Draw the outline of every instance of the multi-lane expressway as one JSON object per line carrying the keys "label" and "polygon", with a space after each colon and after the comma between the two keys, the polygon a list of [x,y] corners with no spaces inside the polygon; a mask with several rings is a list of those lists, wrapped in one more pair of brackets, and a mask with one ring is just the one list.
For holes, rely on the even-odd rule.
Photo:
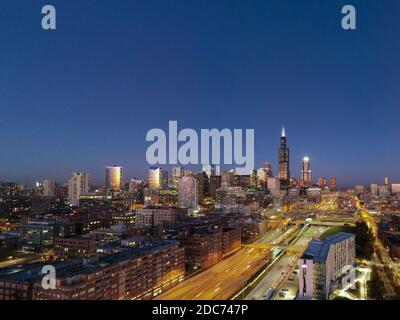
{"label": "multi-lane expressway", "polygon": [[[263,279],[249,292],[245,299],[248,300],[263,300],[267,291],[272,287],[275,291],[274,299],[282,299],[286,300],[295,298],[297,293],[297,284],[298,284],[296,267],[300,254],[290,255],[284,252],[275,262]],[[311,226],[303,231],[294,242],[294,245],[300,247],[305,247],[313,237],[317,237],[325,231],[326,227]]]}
{"label": "multi-lane expressway", "polygon": [[[154,298],[160,300],[225,300],[230,298],[237,292],[241,290],[257,272],[267,265],[270,254],[270,249],[263,249],[244,247],[236,253],[218,263],[212,267],[202,272],[187,279],[180,284],[172,288],[168,291]],[[286,237],[293,233],[297,227],[287,227],[288,221],[284,221],[279,226],[265,234],[257,243],[279,243]]]}
{"label": "multi-lane expressway", "polygon": [[[242,299],[261,299],[270,286],[278,289],[275,298],[294,298],[297,287],[297,276],[293,277],[293,272],[301,252],[298,250],[290,253],[290,246],[304,249],[311,239],[320,235],[333,224],[308,226],[306,232],[299,233],[302,227],[301,225],[290,225],[291,221],[302,219],[295,213],[291,218],[287,217],[274,229],[268,232],[252,245],[244,247],[239,251],[210,268],[188,278],[178,285],[156,297],[155,300],[224,300],[233,298]],[[274,247],[281,246],[285,249],[277,258],[271,260],[271,251]],[[285,297],[280,297],[280,290],[285,290]],[[299,216],[307,216],[306,212],[301,212]],[[296,240],[288,243],[288,240]]]}

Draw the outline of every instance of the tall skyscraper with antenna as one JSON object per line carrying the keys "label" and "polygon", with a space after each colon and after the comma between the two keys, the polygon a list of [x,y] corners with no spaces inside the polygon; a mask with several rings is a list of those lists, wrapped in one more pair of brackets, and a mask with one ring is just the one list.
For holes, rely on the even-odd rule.
{"label": "tall skyscraper with antenna", "polygon": [[281,189],[288,189],[290,185],[290,179],[289,158],[289,148],[287,148],[285,127],[283,127],[281,136],[280,141],[279,155],[278,164],[278,178],[280,182],[280,185]]}

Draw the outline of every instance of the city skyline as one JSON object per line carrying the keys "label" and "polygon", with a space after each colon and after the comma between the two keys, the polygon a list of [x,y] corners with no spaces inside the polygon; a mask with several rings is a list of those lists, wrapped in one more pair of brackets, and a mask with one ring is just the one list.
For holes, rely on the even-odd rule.
{"label": "city skyline", "polygon": [[[90,170],[76,170],[70,173],[66,180],[66,181],[54,179],[54,178],[47,176],[41,179],[37,179],[28,182],[24,181],[0,180],[3,182],[11,182],[22,183],[30,185],[36,184],[40,181],[54,181],[60,184],[67,184],[71,174],[78,172],[82,172],[89,173],[90,177],[90,184],[93,186],[108,186],[109,170],[113,170],[116,169],[121,170],[120,178],[118,176],[118,184],[122,185],[123,182],[128,182],[132,179],[138,179],[147,180],[149,177],[149,169],[154,168],[160,168],[168,172],[168,178],[170,178],[174,168],[184,168],[198,172],[204,171],[204,166],[200,164],[198,165],[184,165],[180,164],[174,165],[159,165],[155,167],[149,165],[142,176],[127,176],[122,173],[122,169],[124,173],[126,167],[114,164],[112,165],[106,165],[103,171],[103,177],[97,176],[94,180]],[[298,162],[300,163],[295,163],[295,167],[299,167],[298,171],[296,171],[291,175],[292,170],[290,168],[294,161],[289,159],[289,149],[287,143],[286,126],[281,126],[280,147],[276,155],[276,161],[263,161],[261,166],[255,165],[254,170],[261,168],[266,163],[276,163],[275,167],[272,165],[272,174],[285,184],[285,179],[281,177],[279,172],[281,167],[281,176],[286,176],[290,179],[294,179],[300,181],[304,180],[303,176],[304,162],[311,162],[307,152]],[[381,177],[381,181],[371,181],[364,183],[358,182],[356,181],[352,184],[347,185],[339,182],[338,186],[343,189],[352,188],[356,185],[360,185],[368,186],[372,184],[386,184],[387,178],[392,183],[396,183],[400,182],[400,177],[398,181],[387,176]],[[333,173],[331,174],[321,174],[315,179],[339,178]],[[230,170],[234,170],[234,166],[228,165],[220,164],[221,170],[225,171]],[[310,183],[318,186],[319,181],[314,179]]]}
{"label": "city skyline", "polygon": [[51,0],[44,2],[16,0],[2,5],[0,24],[0,66],[1,145],[0,162],[0,301],[131,301],[147,300],[143,310],[152,316],[194,317],[199,316],[261,316],[255,305],[265,310],[276,301],[361,301],[400,300],[400,151],[397,146],[400,93],[398,75],[400,68],[400,0],[355,0],[349,1],[293,0],[181,0],[111,1]]}
{"label": "city skyline", "polygon": [[166,128],[169,120],[175,119],[185,128],[255,128],[256,168],[266,161],[271,161],[276,169],[276,134],[284,123],[290,137],[292,172],[297,176],[301,169],[301,159],[306,155],[312,159],[314,177],[336,175],[341,185],[379,183],[385,175],[393,181],[400,180],[400,172],[396,164],[400,158],[400,152],[391,146],[396,143],[399,93],[396,88],[399,50],[396,32],[399,22],[393,13],[400,4],[393,2],[390,10],[372,1],[353,1],[360,17],[357,30],[346,32],[340,27],[341,5],[334,2],[326,3],[321,10],[320,1],[295,2],[270,0],[256,3],[233,3],[227,0],[216,3],[168,3],[120,1],[109,16],[109,3],[79,3],[80,11],[75,10],[77,2],[53,1],[58,11],[58,29],[46,34],[39,26],[35,12],[41,13],[34,3],[4,4],[8,14],[0,22],[0,27],[7,41],[7,50],[0,53],[4,68],[0,81],[3,110],[0,132],[3,137],[0,173],[0,180],[28,182],[45,179],[65,181],[73,171],[89,171],[97,185],[103,182],[104,167],[117,163],[125,168],[128,177],[144,177],[147,170],[145,134],[152,128]]}

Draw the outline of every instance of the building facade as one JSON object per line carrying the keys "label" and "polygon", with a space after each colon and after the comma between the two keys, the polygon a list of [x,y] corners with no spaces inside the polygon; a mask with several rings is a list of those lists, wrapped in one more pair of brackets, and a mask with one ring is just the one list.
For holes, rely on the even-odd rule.
{"label": "building facade", "polygon": [[148,180],[150,189],[154,190],[158,190],[165,187],[167,184],[168,179],[168,175],[166,171],[159,167],[151,167],[149,170],[148,176]]}
{"label": "building facade", "polygon": [[309,157],[304,157],[302,162],[301,179],[305,187],[310,187],[313,185],[312,180],[312,176],[311,165]]}
{"label": "building facade", "polygon": [[160,226],[164,224],[173,223],[179,219],[184,217],[182,217],[184,211],[177,208],[153,208],[149,207],[147,208],[140,208],[136,210],[136,226],[141,227],[155,227]]}
{"label": "building facade", "polygon": [[286,189],[289,187],[290,183],[290,179],[289,158],[289,148],[287,148],[287,146],[285,129],[283,126],[280,140],[280,144],[278,162],[279,166],[278,167],[278,178],[280,182],[280,188],[282,189]]}
{"label": "building facade", "polygon": [[79,206],[79,200],[81,195],[86,195],[89,191],[89,174],[84,172],[78,172],[73,174],[68,181],[68,200],[71,206]]}
{"label": "building facade", "polygon": [[41,272],[42,266],[27,267],[17,272],[13,270],[0,270],[0,300],[140,300],[147,300],[153,298],[184,280],[185,266],[184,249],[179,247],[178,243],[174,241],[165,241],[160,243],[141,248],[127,249],[100,257],[96,256],[82,259],[80,263],[76,262],[62,262],[54,264],[56,271],[56,289],[44,289],[41,283],[43,275]]}
{"label": "building facade", "polygon": [[346,266],[352,267],[355,263],[355,235],[347,233],[339,233],[324,240],[316,239],[312,240],[303,254],[299,261],[299,288],[298,299],[305,300],[324,300],[328,299],[334,282],[338,281],[345,271]]}
{"label": "building facade", "polygon": [[119,192],[122,190],[123,180],[123,168],[119,166],[108,166],[110,167],[106,167],[106,188],[109,190],[116,191],[114,192]]}
{"label": "building facade", "polygon": [[178,187],[179,207],[182,208],[186,208],[191,210],[192,211],[196,211],[198,207],[198,200],[197,181],[195,178],[191,177],[185,177],[187,176],[183,177],[179,183]]}

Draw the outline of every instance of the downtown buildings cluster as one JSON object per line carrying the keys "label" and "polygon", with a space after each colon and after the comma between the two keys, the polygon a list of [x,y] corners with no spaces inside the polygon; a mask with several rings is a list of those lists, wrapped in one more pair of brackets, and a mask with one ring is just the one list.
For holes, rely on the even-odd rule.
{"label": "downtown buildings cluster", "polygon": [[[304,157],[299,180],[292,177],[290,171],[290,155],[284,128],[280,139],[277,176],[274,176],[271,163],[266,162],[262,168],[254,170],[247,175],[238,175],[232,170],[223,171],[219,165],[206,165],[197,173],[182,167],[173,167],[170,173],[161,167],[150,167],[146,180],[132,179],[125,181],[123,167],[111,166],[105,169],[105,186],[91,186],[89,172],[74,172],[63,187],[50,180],[44,180],[31,187],[13,183],[2,183],[0,190],[1,229],[0,238],[0,299],[152,299],[169,290],[193,275],[208,269],[242,249],[243,245],[251,244],[281,223],[264,212],[284,212],[290,210],[300,210],[321,205],[329,209],[342,208],[350,210],[356,207],[355,196],[359,196],[374,208],[384,209],[391,203],[397,204],[396,187],[385,180],[384,186],[338,190],[336,178],[320,178],[316,184],[313,180],[310,158]],[[317,292],[310,289],[321,285],[305,274],[306,270],[326,268],[324,275],[330,273],[326,283],[340,277],[331,267],[336,258],[336,251],[330,247],[342,243],[342,239],[335,238],[323,243],[312,242],[301,259],[303,281],[298,285],[305,298],[326,298],[330,290],[330,284]],[[41,284],[41,267],[47,264],[53,265],[57,271],[57,290],[44,290]],[[354,261],[354,237],[350,238],[346,257]],[[266,256],[260,268],[275,258],[272,250]],[[391,233],[389,239],[396,239],[396,234]],[[344,243],[348,243],[348,236],[343,236]]]}

